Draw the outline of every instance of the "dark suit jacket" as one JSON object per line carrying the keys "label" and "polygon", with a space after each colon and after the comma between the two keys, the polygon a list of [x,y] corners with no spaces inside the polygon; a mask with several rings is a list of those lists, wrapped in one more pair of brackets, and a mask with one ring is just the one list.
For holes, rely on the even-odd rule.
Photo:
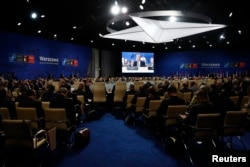
{"label": "dark suit jacket", "polygon": [[44,117],[44,110],[43,110],[41,101],[30,99],[32,98],[27,97],[26,100],[20,101],[18,105],[20,107],[32,107],[36,108],[37,116],[39,118]]}
{"label": "dark suit jacket", "polygon": [[8,108],[11,119],[15,119],[16,117],[16,113],[15,102],[7,99],[0,99],[0,107],[7,107]]}
{"label": "dark suit jacket", "polygon": [[207,102],[203,102],[201,103],[200,103],[192,105],[188,112],[187,118],[184,121],[185,124],[188,125],[193,125],[191,126],[195,125],[198,113],[199,114],[215,113],[216,112],[213,105]]}
{"label": "dark suit jacket", "polygon": [[69,92],[68,94],[67,92],[67,97],[73,100],[75,106],[76,105],[78,104],[81,105],[81,102],[77,99],[77,95],[73,93]]}
{"label": "dark suit jacket", "polygon": [[41,100],[42,101],[50,101],[55,98],[56,98],[57,94],[53,92],[48,92],[50,91],[46,92],[42,95]]}
{"label": "dark suit jacket", "polygon": [[137,91],[133,90],[128,90],[130,91],[126,91],[123,97],[123,101],[126,102],[127,101],[127,97],[128,95],[132,95],[138,93]]}
{"label": "dark suit jacket", "polygon": [[70,121],[71,124],[74,124],[76,118],[75,113],[75,109],[74,104],[72,99],[67,98],[62,95],[58,95],[58,96],[50,101],[50,108],[65,108],[67,116],[67,117]]}
{"label": "dark suit jacket", "polygon": [[163,100],[158,110],[157,111],[157,115],[160,117],[162,117],[162,115],[166,115],[167,111],[169,105],[185,105],[185,100],[180,98],[177,96],[172,96],[168,97],[169,98]]}
{"label": "dark suit jacket", "polygon": [[[146,67],[146,63],[144,61],[140,61],[140,67]],[[137,63],[137,62],[136,60],[133,64],[133,66],[138,66]]]}

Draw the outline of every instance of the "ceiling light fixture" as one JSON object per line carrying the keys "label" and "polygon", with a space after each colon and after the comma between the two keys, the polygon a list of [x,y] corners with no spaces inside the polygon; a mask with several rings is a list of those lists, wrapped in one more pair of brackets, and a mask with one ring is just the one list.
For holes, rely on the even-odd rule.
{"label": "ceiling light fixture", "polygon": [[[211,20],[209,17],[196,13],[191,12],[173,11],[150,11],[144,12],[133,13],[129,15],[119,15],[107,22],[106,29],[111,33],[103,36],[105,38],[119,39],[144,42],[153,43],[160,43],[169,42],[175,39],[197,34],[218,29],[226,27],[226,25],[218,24],[211,24]],[[131,19],[138,25],[129,28],[125,28],[122,30],[117,30],[113,27],[111,27],[112,23]],[[173,17],[182,17],[189,18],[197,20],[201,21],[197,23],[189,22],[172,22],[164,20],[154,19],[150,18],[157,18],[162,16]]]}
{"label": "ceiling light fixture", "polygon": [[33,12],[31,14],[31,18],[34,19],[38,18],[37,17],[37,13]]}

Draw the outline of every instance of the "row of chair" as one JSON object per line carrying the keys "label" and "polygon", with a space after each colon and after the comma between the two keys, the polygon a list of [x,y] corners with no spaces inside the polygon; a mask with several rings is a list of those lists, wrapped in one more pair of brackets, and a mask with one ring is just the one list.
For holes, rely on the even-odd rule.
{"label": "row of chair", "polygon": [[[56,128],[56,131],[59,132],[60,135],[64,141],[70,142],[69,140],[70,136],[74,131],[76,127],[72,125],[70,125],[68,120],[67,117],[66,112],[64,108],[44,108],[44,113],[45,117],[43,118],[38,118],[37,115],[36,110],[35,108],[21,107],[16,107],[17,120],[10,120],[8,108],[0,108],[0,113],[2,116],[4,121],[8,120],[9,121],[24,120],[28,120],[31,127],[32,131],[36,133],[37,131],[42,130],[50,131],[51,129]],[[49,106],[49,102],[48,103],[44,103]]]}
{"label": "row of chair", "polygon": [[[195,126],[188,127],[192,132],[191,141],[199,141],[210,140],[215,144],[214,139],[220,138],[223,143],[226,136],[228,145],[232,147],[232,141],[233,137],[238,137],[238,139],[245,134],[247,126],[247,118],[250,118],[250,113],[246,110],[239,110],[237,111],[227,111],[225,115],[223,116],[219,113],[203,114],[199,114],[197,118]],[[187,111],[187,105],[170,105],[167,110],[167,114],[163,116],[165,120],[165,133],[170,136],[169,130],[176,129],[181,136],[182,133],[177,129],[180,127],[180,123],[178,120],[180,114],[185,114]],[[151,100],[149,103],[148,114],[143,114],[144,118],[147,120],[155,116],[156,116],[156,111],[159,107],[162,101],[163,100]],[[135,112],[144,112],[144,104],[147,97],[138,97],[135,106]],[[131,100],[133,99],[134,95],[128,95],[126,106],[128,110],[132,105]],[[187,142],[183,140],[183,143],[189,155],[190,160],[193,164],[193,162],[188,149],[189,147]],[[245,148],[244,144],[240,139],[240,141]],[[246,97],[244,102],[245,102],[247,98]]]}
{"label": "row of chair", "polygon": [[[182,137],[182,133],[180,133],[180,136],[187,152],[191,163],[193,163],[193,161],[190,152],[190,148],[192,148],[192,144],[191,146],[190,143],[201,143],[206,141],[210,141],[212,142],[214,147],[217,148],[215,140],[216,141],[221,142],[221,144],[225,143],[226,142],[228,148],[232,149],[233,142],[233,137],[237,137],[241,143],[244,149],[246,149],[246,147],[241,139],[241,136],[244,136],[246,132],[247,124],[247,120],[248,112],[246,111],[227,111],[224,117],[223,122],[221,122],[221,116],[219,113],[203,114],[198,114],[196,122],[197,123],[193,126],[188,127],[191,129],[192,133],[190,140],[188,140],[184,141]],[[227,139],[225,142],[225,138]]]}

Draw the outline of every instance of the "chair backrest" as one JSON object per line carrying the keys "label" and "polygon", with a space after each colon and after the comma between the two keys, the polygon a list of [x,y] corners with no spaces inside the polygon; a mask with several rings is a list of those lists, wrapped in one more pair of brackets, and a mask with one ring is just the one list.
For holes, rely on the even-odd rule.
{"label": "chair backrest", "polygon": [[185,113],[187,110],[187,106],[185,105],[169,105],[167,110],[166,117],[165,127],[174,126],[176,126],[178,124],[177,119],[180,113],[181,114],[185,114]]}
{"label": "chair backrest", "polygon": [[247,111],[227,111],[224,118],[223,131],[223,135],[226,136],[233,136],[244,135],[246,130],[247,117],[248,113]]}
{"label": "chair backrest", "polygon": [[0,114],[2,117],[2,119],[8,119],[9,121],[10,117],[9,111],[7,107],[1,107],[0,110]]}
{"label": "chair backrest", "polygon": [[218,137],[219,136],[219,132],[221,123],[221,115],[218,113],[212,113],[210,114],[198,114],[197,116],[196,123],[194,129],[194,139],[197,140],[201,140],[214,139]]}
{"label": "chair backrest", "polygon": [[39,122],[37,116],[36,108],[22,107],[16,107],[16,111],[17,119],[22,120],[30,120],[31,122],[32,129],[36,129],[36,130],[40,128]]}
{"label": "chair backrest", "polygon": [[231,101],[233,102],[236,107],[238,107],[239,103],[239,96],[230,96]]}
{"label": "chair backrest", "polygon": [[83,103],[85,102],[84,95],[77,95],[77,100],[78,100]]}
{"label": "chair backrest", "polygon": [[242,99],[240,106],[241,105],[240,107],[242,108],[240,109],[245,108],[244,106],[248,101],[250,97],[248,96],[243,96]]}
{"label": "chair backrest", "polygon": [[3,120],[3,127],[5,139],[4,147],[8,149],[8,148],[21,149],[28,149],[32,150],[33,148],[33,135],[31,126],[31,122],[28,120]]}
{"label": "chair backrest", "polygon": [[106,102],[106,93],[105,86],[104,84],[102,85],[94,85],[93,88],[93,101],[96,102]]}
{"label": "chair backrest", "polygon": [[183,94],[183,98],[185,101],[187,105],[191,100],[192,96],[192,92],[184,92]]}
{"label": "chair backrest", "polygon": [[15,103],[15,107],[18,107],[19,103],[17,100]]}
{"label": "chair backrest", "polygon": [[63,108],[47,108],[44,110],[45,116],[45,127],[48,131],[49,130],[55,127],[57,128],[55,129],[62,130],[67,130],[68,128],[68,121],[65,109]]}
{"label": "chair backrest", "polygon": [[133,94],[129,94],[127,95],[126,108],[130,108],[132,106],[132,102],[131,104],[133,98],[134,98],[135,95]]}
{"label": "chair backrest", "polygon": [[48,101],[42,101],[41,104],[42,102],[42,107],[44,111],[47,107],[48,109],[50,105],[50,102]]}
{"label": "chair backrest", "polygon": [[149,108],[148,117],[156,116],[156,112],[157,110],[160,106],[162,102],[162,100],[150,100],[149,103]]}
{"label": "chair backrest", "polygon": [[123,97],[126,91],[126,82],[118,82],[115,84],[114,99],[113,101],[116,102],[123,102]]}
{"label": "chair backrest", "polygon": [[80,108],[83,115],[84,111],[85,107],[84,108],[85,102],[84,95],[77,95],[77,101],[78,99],[81,103]]}
{"label": "chair backrest", "polygon": [[135,112],[142,112],[144,108],[145,100],[146,102],[146,97],[137,97],[136,103],[136,107]]}

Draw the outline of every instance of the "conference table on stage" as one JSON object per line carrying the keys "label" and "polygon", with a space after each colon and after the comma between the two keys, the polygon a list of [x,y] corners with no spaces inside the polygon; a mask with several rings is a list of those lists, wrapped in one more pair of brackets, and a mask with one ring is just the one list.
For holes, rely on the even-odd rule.
{"label": "conference table on stage", "polygon": [[124,66],[123,68],[122,66],[122,72],[125,73],[152,73],[155,71],[151,68],[150,70],[150,67],[128,67]]}

